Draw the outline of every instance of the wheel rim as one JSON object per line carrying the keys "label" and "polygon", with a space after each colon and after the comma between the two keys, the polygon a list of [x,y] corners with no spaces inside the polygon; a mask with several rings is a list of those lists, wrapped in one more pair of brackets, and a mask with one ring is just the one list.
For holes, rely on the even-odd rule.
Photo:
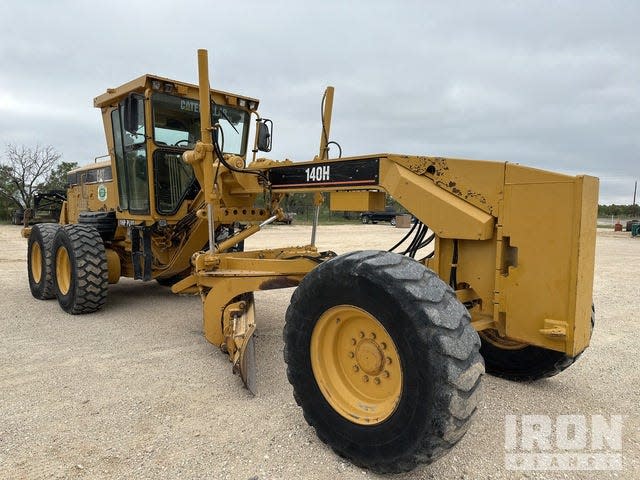
{"label": "wheel rim", "polygon": [[60,247],[56,254],[56,279],[58,287],[61,293],[65,295],[69,292],[71,281],[71,264],[68,252],[65,247]]}
{"label": "wheel rim", "polygon": [[42,276],[42,251],[39,243],[35,241],[32,245],[31,254],[31,271],[33,279],[35,283],[40,283]]}
{"label": "wheel rim", "polygon": [[524,343],[511,339],[507,337],[501,337],[497,330],[492,329],[488,329],[478,332],[478,333],[482,340],[486,341],[494,346],[503,350],[520,350],[526,348],[529,344]]}
{"label": "wheel rim", "polygon": [[378,320],[366,311],[351,305],[338,305],[324,312],[315,325],[311,338],[310,353],[313,373],[323,395],[336,412],[351,422],[362,425],[373,425],[383,422],[393,414],[400,400],[402,391],[402,368],[396,346],[388,332]]}

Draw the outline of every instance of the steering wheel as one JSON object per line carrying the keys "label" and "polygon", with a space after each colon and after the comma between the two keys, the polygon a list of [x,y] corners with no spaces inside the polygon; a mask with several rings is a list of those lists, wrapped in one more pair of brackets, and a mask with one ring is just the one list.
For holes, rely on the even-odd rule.
{"label": "steering wheel", "polygon": [[184,142],[187,146],[189,144],[189,140],[187,139],[183,139],[178,141],[173,144],[175,146],[180,146],[180,144]]}

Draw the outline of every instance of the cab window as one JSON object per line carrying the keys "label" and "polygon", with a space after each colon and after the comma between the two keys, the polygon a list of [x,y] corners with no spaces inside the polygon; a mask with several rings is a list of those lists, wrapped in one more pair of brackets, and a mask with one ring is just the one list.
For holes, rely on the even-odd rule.
{"label": "cab window", "polygon": [[144,100],[142,96],[133,94],[122,101],[118,109],[112,113],[112,124],[114,132],[114,142],[116,162],[116,167],[118,171],[118,183],[120,206],[121,210],[128,210],[134,214],[149,214],[150,210],[149,199],[149,181],[147,164],[146,143],[144,116]]}
{"label": "cab window", "polygon": [[[200,118],[199,101],[162,93],[155,93],[152,98],[153,118],[153,138],[158,147],[163,145],[191,149],[200,138]],[[211,108],[212,124],[219,124],[222,132],[219,134],[218,141],[224,153],[244,155],[248,130],[249,113],[233,107],[219,105],[212,103]]]}
{"label": "cab window", "polygon": [[154,154],[155,189],[156,195],[156,208],[157,212],[163,215],[171,215],[175,213],[186,198],[193,199],[197,193],[199,189],[192,167],[183,161],[181,153],[167,151],[158,149]]}

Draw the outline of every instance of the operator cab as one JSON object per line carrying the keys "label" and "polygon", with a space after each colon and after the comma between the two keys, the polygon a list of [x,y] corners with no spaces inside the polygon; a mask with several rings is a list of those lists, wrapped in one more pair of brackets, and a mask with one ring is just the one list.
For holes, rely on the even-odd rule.
{"label": "operator cab", "polygon": [[[110,89],[104,94],[94,100],[95,106],[102,109],[106,137],[117,183],[118,201],[118,219],[154,220],[160,217],[176,221],[186,213],[189,201],[193,200],[200,189],[191,166],[183,161],[182,155],[187,149],[192,149],[201,137],[200,114],[200,105],[197,86],[149,75],[145,75],[116,89]],[[217,141],[223,153],[237,155],[246,159],[250,117],[257,110],[258,100],[233,94],[211,90],[211,110],[212,124],[218,124]],[[259,122],[259,131],[264,130]]]}

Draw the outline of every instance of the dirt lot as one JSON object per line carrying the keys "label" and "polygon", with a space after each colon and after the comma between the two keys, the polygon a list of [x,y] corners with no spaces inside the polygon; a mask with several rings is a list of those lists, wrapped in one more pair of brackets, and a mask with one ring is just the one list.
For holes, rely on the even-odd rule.
{"label": "dirt lot", "polygon": [[[71,478],[194,479],[349,479],[380,478],[345,462],[321,443],[305,422],[286,379],[281,331],[291,290],[257,293],[258,330],[256,335],[259,395],[252,397],[233,374],[226,357],[202,338],[200,300],[196,297],[178,297],[153,282],[147,284],[126,280],[110,287],[108,303],[100,313],[73,317],[62,312],[54,301],[40,302],[30,296],[26,273],[26,243],[19,235],[19,227],[0,226],[0,472],[1,479]],[[631,239],[628,233],[598,232],[595,302],[598,315],[592,344],[577,364],[557,377],[531,384],[516,384],[485,376],[483,399],[471,430],[455,449],[442,460],[393,479],[600,478],[640,479],[640,408],[639,329],[636,320],[640,305],[640,239]],[[622,450],[623,470],[615,472],[516,472],[505,470],[505,416],[523,414],[624,415]],[[382,225],[322,226],[318,246],[342,253],[359,248],[387,248],[405,231]],[[309,229],[297,226],[269,227],[247,243],[247,248],[308,243]]]}

